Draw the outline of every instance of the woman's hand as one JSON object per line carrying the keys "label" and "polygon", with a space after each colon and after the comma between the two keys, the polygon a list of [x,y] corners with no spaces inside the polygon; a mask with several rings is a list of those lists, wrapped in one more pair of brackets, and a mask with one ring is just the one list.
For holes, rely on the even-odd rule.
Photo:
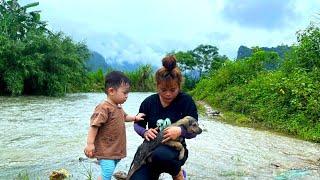
{"label": "woman's hand", "polygon": [[158,135],[157,128],[156,129],[152,128],[148,129],[144,134],[144,138],[148,141],[153,140],[155,137],[156,139],[157,133]]}
{"label": "woman's hand", "polygon": [[180,138],[181,132],[181,127],[168,127],[165,129],[164,130],[163,134],[164,132],[162,143],[166,142],[170,140],[174,140],[178,138],[179,136]]}
{"label": "woman's hand", "polygon": [[87,145],[84,150],[85,155],[89,158],[93,158],[95,155],[95,145],[93,144],[87,144]]}

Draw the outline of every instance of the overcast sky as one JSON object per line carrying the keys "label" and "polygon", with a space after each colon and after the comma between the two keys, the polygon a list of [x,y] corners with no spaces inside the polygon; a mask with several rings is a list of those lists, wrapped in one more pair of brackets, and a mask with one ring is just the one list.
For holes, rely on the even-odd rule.
{"label": "overcast sky", "polygon": [[[158,65],[165,54],[173,50],[191,50],[201,44],[210,44],[218,47],[220,55],[226,55],[232,59],[236,58],[237,50],[241,44],[249,47],[256,46],[272,47],[283,44],[291,45],[296,42],[296,32],[307,27],[311,21],[320,21],[320,0],[89,0],[39,0],[39,6],[35,10],[41,10],[42,19],[48,22],[48,27],[54,31],[62,31],[77,41],[85,41],[89,48],[100,53],[106,58],[116,59],[120,61],[129,61],[133,62],[140,61]],[[22,4],[35,1],[23,0]]]}

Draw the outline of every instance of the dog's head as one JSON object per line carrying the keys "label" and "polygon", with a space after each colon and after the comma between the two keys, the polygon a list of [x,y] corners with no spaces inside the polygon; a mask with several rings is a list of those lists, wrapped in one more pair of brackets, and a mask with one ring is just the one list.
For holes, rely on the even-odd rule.
{"label": "dog's head", "polygon": [[183,126],[187,131],[189,133],[196,134],[200,134],[202,133],[202,129],[200,128],[198,123],[196,119],[190,116],[185,116],[185,117],[179,120],[179,125]]}

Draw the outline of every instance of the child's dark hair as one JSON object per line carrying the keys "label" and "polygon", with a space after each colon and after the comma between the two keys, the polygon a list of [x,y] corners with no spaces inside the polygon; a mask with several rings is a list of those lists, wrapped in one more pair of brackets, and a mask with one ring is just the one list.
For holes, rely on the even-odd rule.
{"label": "child's dark hair", "polygon": [[112,71],[106,75],[105,78],[105,92],[107,93],[108,88],[114,88],[116,89],[120,87],[122,83],[123,84],[127,84],[130,85],[131,83],[128,77],[124,75],[125,74],[119,71]]}

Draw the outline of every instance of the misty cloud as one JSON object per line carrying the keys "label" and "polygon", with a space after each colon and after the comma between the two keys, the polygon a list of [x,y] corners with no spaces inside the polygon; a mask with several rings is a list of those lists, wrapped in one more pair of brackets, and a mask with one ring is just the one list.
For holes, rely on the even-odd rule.
{"label": "misty cloud", "polygon": [[240,26],[244,26],[256,28],[261,28],[273,30],[278,29],[285,27],[290,20],[292,21],[299,16],[295,13],[293,5],[293,1],[265,0],[233,0],[226,2],[223,11],[223,16],[226,20],[238,23]]}

